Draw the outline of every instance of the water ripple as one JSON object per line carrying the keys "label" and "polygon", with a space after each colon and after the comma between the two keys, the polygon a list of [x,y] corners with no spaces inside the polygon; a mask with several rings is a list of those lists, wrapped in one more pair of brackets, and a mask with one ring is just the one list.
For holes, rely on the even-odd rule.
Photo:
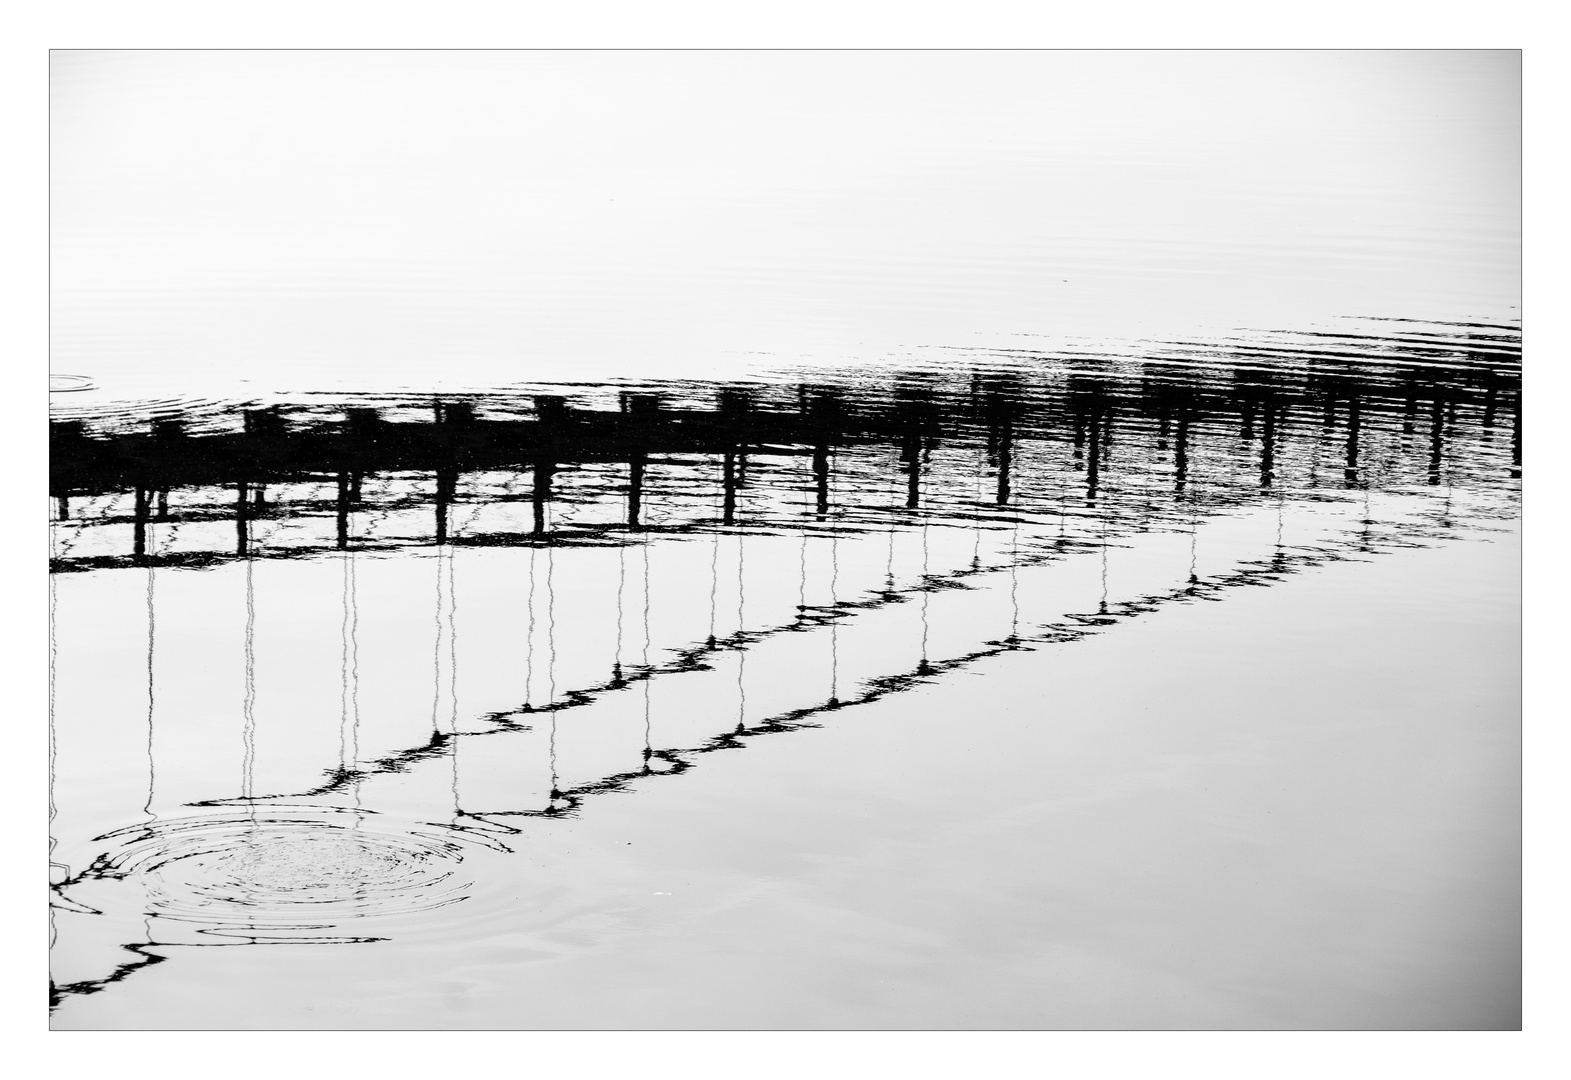
{"label": "water ripple", "polygon": [[430,910],[465,900],[473,884],[461,869],[467,841],[451,830],[430,825],[409,829],[389,827],[371,812],[316,808],[280,813],[271,808],[266,812],[167,820],[108,833],[103,839],[123,839],[123,846],[108,859],[104,869],[114,876],[139,879],[147,890],[149,914],[178,920],[285,930],[317,928],[351,919]]}

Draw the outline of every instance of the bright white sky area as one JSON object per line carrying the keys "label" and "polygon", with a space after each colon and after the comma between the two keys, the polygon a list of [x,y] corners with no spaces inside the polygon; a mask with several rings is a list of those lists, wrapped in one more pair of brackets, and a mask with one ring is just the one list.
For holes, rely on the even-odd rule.
{"label": "bright white sky area", "polygon": [[107,398],[199,393],[493,386],[526,379],[733,372],[785,363],[891,359],[923,347],[1017,345],[1032,339],[1192,336],[1232,329],[1305,329],[1347,316],[1501,320],[1517,316],[1520,198],[1520,64],[1517,52],[425,52],[55,52],[52,60],[53,370],[92,377]]}

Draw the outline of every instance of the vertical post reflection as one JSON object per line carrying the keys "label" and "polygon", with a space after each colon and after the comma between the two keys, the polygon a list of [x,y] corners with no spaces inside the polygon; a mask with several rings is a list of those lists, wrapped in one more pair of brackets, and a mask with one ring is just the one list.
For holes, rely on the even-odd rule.
{"label": "vertical post reflection", "polygon": [[147,637],[146,672],[146,707],[148,788],[143,810],[149,817],[156,817],[152,809],[155,796],[156,768],[154,751],[156,694],[155,677],[155,653],[156,631],[155,602],[155,568],[150,564],[147,568],[146,593]]}
{"label": "vertical post reflection", "polygon": [[247,558],[245,562],[245,617],[243,642],[244,656],[244,684],[242,710],[242,735],[243,751],[242,774],[242,798],[249,802],[253,799],[253,790],[256,748],[255,742],[256,728],[255,708],[256,692],[255,665],[255,627],[256,615],[254,569],[254,560]]}
{"label": "vertical post reflection", "polygon": [[816,512],[821,521],[829,511],[829,452],[827,444],[819,443],[813,449],[813,466],[816,501]]}
{"label": "vertical post reflection", "polygon": [[1346,450],[1346,462],[1344,470],[1344,485],[1350,489],[1361,484],[1359,460],[1362,413],[1360,396],[1354,393],[1349,395],[1348,408],[1348,420]]}
{"label": "vertical post reflection", "polygon": [[1272,402],[1268,400],[1263,407],[1261,442],[1260,475],[1259,486],[1263,489],[1272,488],[1275,478],[1276,434],[1276,410]]}
{"label": "vertical post reflection", "polygon": [[722,511],[722,523],[728,525],[734,524],[735,517],[737,481],[736,470],[736,452],[732,449],[727,449],[723,455],[723,466],[722,489],[723,494]]}
{"label": "vertical post reflection", "polygon": [[337,531],[336,542],[338,550],[343,551],[348,549],[350,493],[350,480],[347,472],[341,470],[337,477],[336,526]]}
{"label": "vertical post reflection", "polygon": [[1011,497],[1011,472],[1014,451],[1013,426],[1011,419],[1006,416],[999,425],[997,447],[997,484],[995,500],[998,506],[1007,506]]}
{"label": "vertical post reflection", "polygon": [[237,491],[235,506],[236,536],[236,556],[242,558],[247,557],[249,536],[248,515],[248,485],[243,480],[236,484]]}
{"label": "vertical post reflection", "polygon": [[133,535],[133,555],[136,560],[141,561],[147,556],[147,535],[149,515],[149,490],[139,484],[134,491]]}

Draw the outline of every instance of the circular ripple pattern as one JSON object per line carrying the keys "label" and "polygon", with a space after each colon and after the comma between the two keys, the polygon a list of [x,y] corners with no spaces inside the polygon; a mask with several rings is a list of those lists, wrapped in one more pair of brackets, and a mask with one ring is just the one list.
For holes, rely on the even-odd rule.
{"label": "circular ripple pattern", "polygon": [[349,811],[251,814],[169,820],[112,834],[125,842],[109,866],[115,874],[139,878],[147,888],[151,914],[183,920],[279,928],[318,927],[350,919],[427,910],[457,902],[466,898],[471,883],[461,874],[465,843],[432,825],[413,830],[390,830],[372,813]]}

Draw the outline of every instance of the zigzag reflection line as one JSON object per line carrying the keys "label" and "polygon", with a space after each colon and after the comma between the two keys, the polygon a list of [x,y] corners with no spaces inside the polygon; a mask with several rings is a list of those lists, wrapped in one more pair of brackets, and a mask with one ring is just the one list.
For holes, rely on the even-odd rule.
{"label": "zigzag reflection line", "polygon": [[[987,647],[940,661],[922,661],[916,669],[864,681],[860,695],[779,713],[749,728],[721,733],[696,746],[655,751],[651,754],[673,767],[655,771],[647,765],[557,793],[568,804],[533,810],[464,812],[466,816],[502,827],[493,817],[561,817],[574,815],[588,796],[628,790],[635,781],[652,776],[680,775],[698,764],[689,758],[722,750],[745,748],[744,738],[822,727],[808,718],[872,703],[895,693],[904,692],[989,657],[1079,641],[1139,615],[1151,613],[1171,603],[1224,600],[1229,589],[1277,584],[1284,576],[1336,562],[1359,561],[1356,555],[1428,545],[1412,543],[1395,534],[1381,537],[1378,548],[1362,533],[1347,537],[1353,555],[1337,549],[1285,551],[1267,561],[1255,561],[1229,573],[1194,580],[1179,588],[1113,604],[1108,610],[1067,615],[1064,621],[1038,624],[1040,632],[987,642]],[[1436,530],[1425,537],[1438,540],[1470,539],[1465,533]]]}
{"label": "zigzag reflection line", "polygon": [[[591,706],[606,695],[663,676],[714,670],[705,658],[725,652],[745,650],[748,646],[787,633],[799,633],[830,625],[863,611],[880,609],[910,597],[941,589],[970,588],[961,578],[1006,571],[1012,565],[1032,566],[1055,562],[1077,545],[1072,542],[1022,557],[1014,562],[965,567],[947,574],[929,574],[917,582],[898,589],[885,589],[861,601],[841,601],[833,605],[813,605],[789,622],[759,630],[745,630],[677,651],[674,660],[616,676],[600,684],[563,691],[555,702],[544,705],[525,704],[518,707],[481,714],[480,719],[496,726],[486,731],[434,731],[427,743],[370,761],[370,768],[339,768],[328,771],[328,783],[306,791],[256,796],[250,802],[268,802],[279,799],[316,798],[331,795],[372,776],[403,772],[413,763],[447,755],[455,739],[501,734],[532,729],[530,724],[518,722],[515,717],[548,714]],[[185,806],[204,807],[247,804],[245,799],[219,798],[189,802]]]}
{"label": "zigzag reflection line", "polygon": [[[1361,557],[1404,548],[1425,546],[1410,537],[1434,540],[1482,539],[1459,527],[1374,534],[1369,521],[1363,530],[1337,543],[1281,549],[1268,560],[1254,560],[1228,573],[1190,580],[1185,586],[1117,603],[1095,613],[1072,613],[1062,621],[1038,624],[1038,632],[985,642],[986,647],[938,661],[923,661],[916,669],[864,681],[862,691],[854,696],[779,713],[754,726],[715,736],[694,747],[650,750],[642,767],[559,792],[545,809],[516,811],[457,811],[457,815],[488,827],[448,826],[465,832],[519,834],[524,830],[496,818],[554,818],[575,816],[589,796],[630,791],[636,782],[652,777],[680,775],[697,766],[701,755],[746,747],[744,739],[823,727],[809,718],[865,705],[937,680],[944,675],[990,657],[1083,640],[1125,620],[1156,611],[1172,603],[1224,600],[1230,588],[1279,584],[1285,576],[1337,562],[1369,560]],[[372,943],[388,939],[366,936],[322,938],[234,934],[240,927],[218,927],[205,930],[210,936],[241,937],[241,941],[169,943],[151,941],[120,946],[139,958],[121,965],[104,978],[57,985],[51,981],[50,1011],[70,996],[98,993],[141,969],[169,959],[147,949],[181,947],[231,947],[249,945]],[[90,876],[121,876],[104,855],[74,880]],[[440,755],[445,739],[434,735],[432,743],[418,751],[424,756]],[[66,902],[64,882],[51,887]],[[488,836],[489,843],[507,852],[507,846]],[[669,768],[652,769],[652,760],[664,762]],[[1037,560],[1052,561],[1057,550]]]}
{"label": "zigzag reflection line", "polygon": [[[931,574],[901,588],[886,588],[857,601],[841,601],[833,606],[813,605],[790,622],[759,630],[744,630],[678,651],[670,662],[616,675],[603,683],[563,691],[558,700],[547,705],[529,704],[482,714],[478,719],[495,726],[483,731],[434,731],[427,743],[372,760],[367,768],[340,768],[327,772],[327,783],[305,791],[256,796],[252,803],[301,798],[319,798],[332,795],[374,776],[405,772],[418,761],[444,757],[454,749],[456,739],[532,730],[532,726],[516,718],[590,707],[607,695],[656,678],[715,670],[706,660],[727,651],[736,651],[783,634],[805,632],[832,625],[858,612],[876,610],[934,590],[973,588],[967,578],[1053,563],[1071,553],[1101,551],[1101,543],[1073,537],[1041,538],[1033,542],[1034,551],[1020,551],[1014,559],[976,567],[968,566],[943,574]],[[1410,524],[1401,525],[1402,535],[1388,535],[1383,542],[1390,549],[1410,545],[1402,536],[1417,537],[1423,533]],[[186,803],[194,808],[246,804],[245,799],[219,798]],[[1144,527],[1146,532],[1176,530],[1180,522],[1150,522]]]}

